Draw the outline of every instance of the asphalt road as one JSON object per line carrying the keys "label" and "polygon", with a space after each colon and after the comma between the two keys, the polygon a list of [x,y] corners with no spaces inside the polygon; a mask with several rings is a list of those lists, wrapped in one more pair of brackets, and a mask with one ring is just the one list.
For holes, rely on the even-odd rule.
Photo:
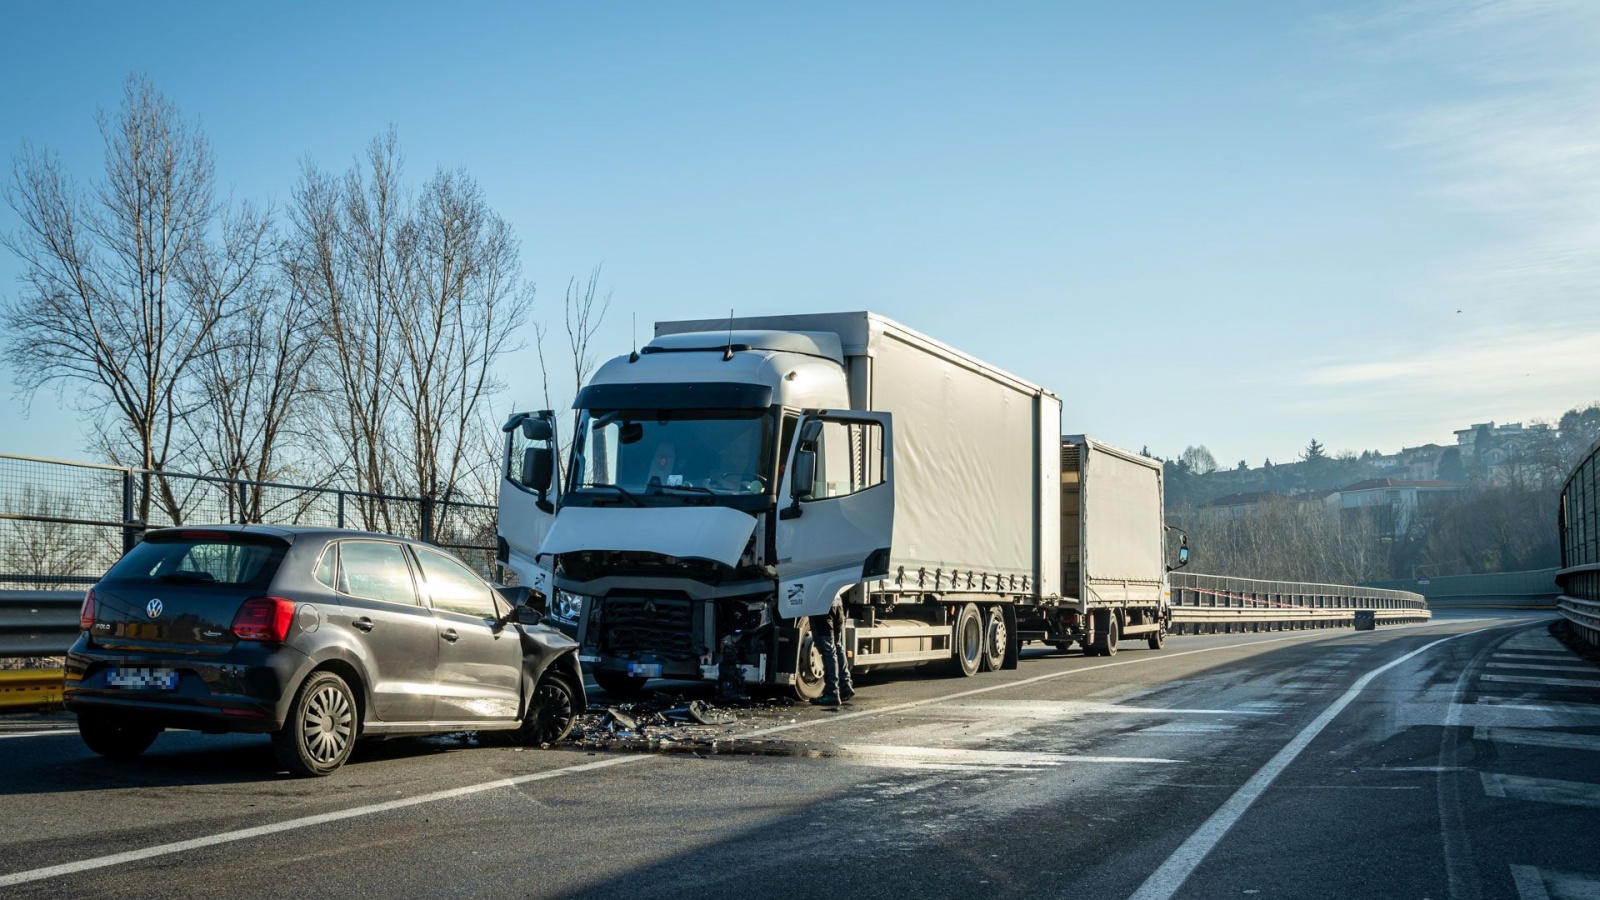
{"label": "asphalt road", "polygon": [[1600,669],[1548,635],[1549,616],[1483,612],[1372,632],[1328,631],[1173,637],[1162,651],[1128,648],[1111,659],[1029,652],[1020,670],[961,679],[914,673],[864,676],[857,700],[837,712],[805,707],[752,710],[729,728],[678,729],[667,749],[636,753],[585,745],[539,751],[475,745],[458,738],[394,741],[370,747],[330,779],[300,780],[276,773],[265,738],[166,733],[140,761],[119,764],[93,757],[62,718],[0,719],[0,897],[297,897],[338,895],[544,897],[972,897],[1177,898],[1254,897],[1573,898],[1600,895]]}

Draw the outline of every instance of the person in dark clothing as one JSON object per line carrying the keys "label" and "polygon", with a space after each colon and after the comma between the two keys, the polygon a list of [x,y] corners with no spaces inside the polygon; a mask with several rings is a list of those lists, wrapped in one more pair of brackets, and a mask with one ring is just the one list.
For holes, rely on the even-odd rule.
{"label": "person in dark clothing", "polygon": [[809,623],[813,641],[823,660],[824,690],[822,695],[810,701],[813,705],[836,706],[851,699],[855,693],[852,682],[849,663],[843,643],[843,629],[844,610],[841,602],[836,599],[827,614],[810,616]]}

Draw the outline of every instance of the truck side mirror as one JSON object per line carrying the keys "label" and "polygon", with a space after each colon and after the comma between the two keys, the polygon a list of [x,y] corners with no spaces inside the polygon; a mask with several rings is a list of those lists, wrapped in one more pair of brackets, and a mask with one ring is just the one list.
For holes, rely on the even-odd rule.
{"label": "truck side mirror", "polygon": [[816,470],[816,449],[803,447],[796,450],[791,469],[791,505],[779,511],[779,518],[785,520],[799,517],[802,513],[800,501],[812,499]]}
{"label": "truck side mirror", "polygon": [[531,416],[521,421],[521,427],[524,438],[530,441],[550,441],[553,436],[553,428],[550,420],[542,417],[535,417]]}
{"label": "truck side mirror", "polygon": [[546,497],[552,482],[554,466],[553,449],[547,447],[529,447],[524,450],[521,469],[521,484],[538,492],[538,507],[546,512],[550,512],[553,507]]}
{"label": "truck side mirror", "polygon": [[795,501],[808,500],[812,498],[815,479],[817,458],[815,449],[802,448],[796,451],[792,472],[791,496]]}

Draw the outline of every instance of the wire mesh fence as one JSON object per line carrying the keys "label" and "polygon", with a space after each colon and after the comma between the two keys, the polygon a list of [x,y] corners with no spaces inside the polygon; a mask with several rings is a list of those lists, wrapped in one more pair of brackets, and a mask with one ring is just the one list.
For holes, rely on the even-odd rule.
{"label": "wire mesh fence", "polygon": [[193,524],[252,523],[349,528],[411,537],[450,549],[487,576],[494,571],[496,507],[485,504],[352,491],[327,487],[251,481],[0,454],[0,589],[52,590],[91,584],[150,528]]}

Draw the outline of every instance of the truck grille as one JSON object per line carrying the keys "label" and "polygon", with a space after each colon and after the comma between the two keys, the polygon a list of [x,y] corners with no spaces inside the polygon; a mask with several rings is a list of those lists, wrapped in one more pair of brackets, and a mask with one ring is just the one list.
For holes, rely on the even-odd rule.
{"label": "truck grille", "polygon": [[630,656],[648,652],[667,658],[690,659],[700,655],[693,638],[693,604],[685,598],[621,596],[607,598],[604,603],[603,636],[602,649],[612,654]]}

